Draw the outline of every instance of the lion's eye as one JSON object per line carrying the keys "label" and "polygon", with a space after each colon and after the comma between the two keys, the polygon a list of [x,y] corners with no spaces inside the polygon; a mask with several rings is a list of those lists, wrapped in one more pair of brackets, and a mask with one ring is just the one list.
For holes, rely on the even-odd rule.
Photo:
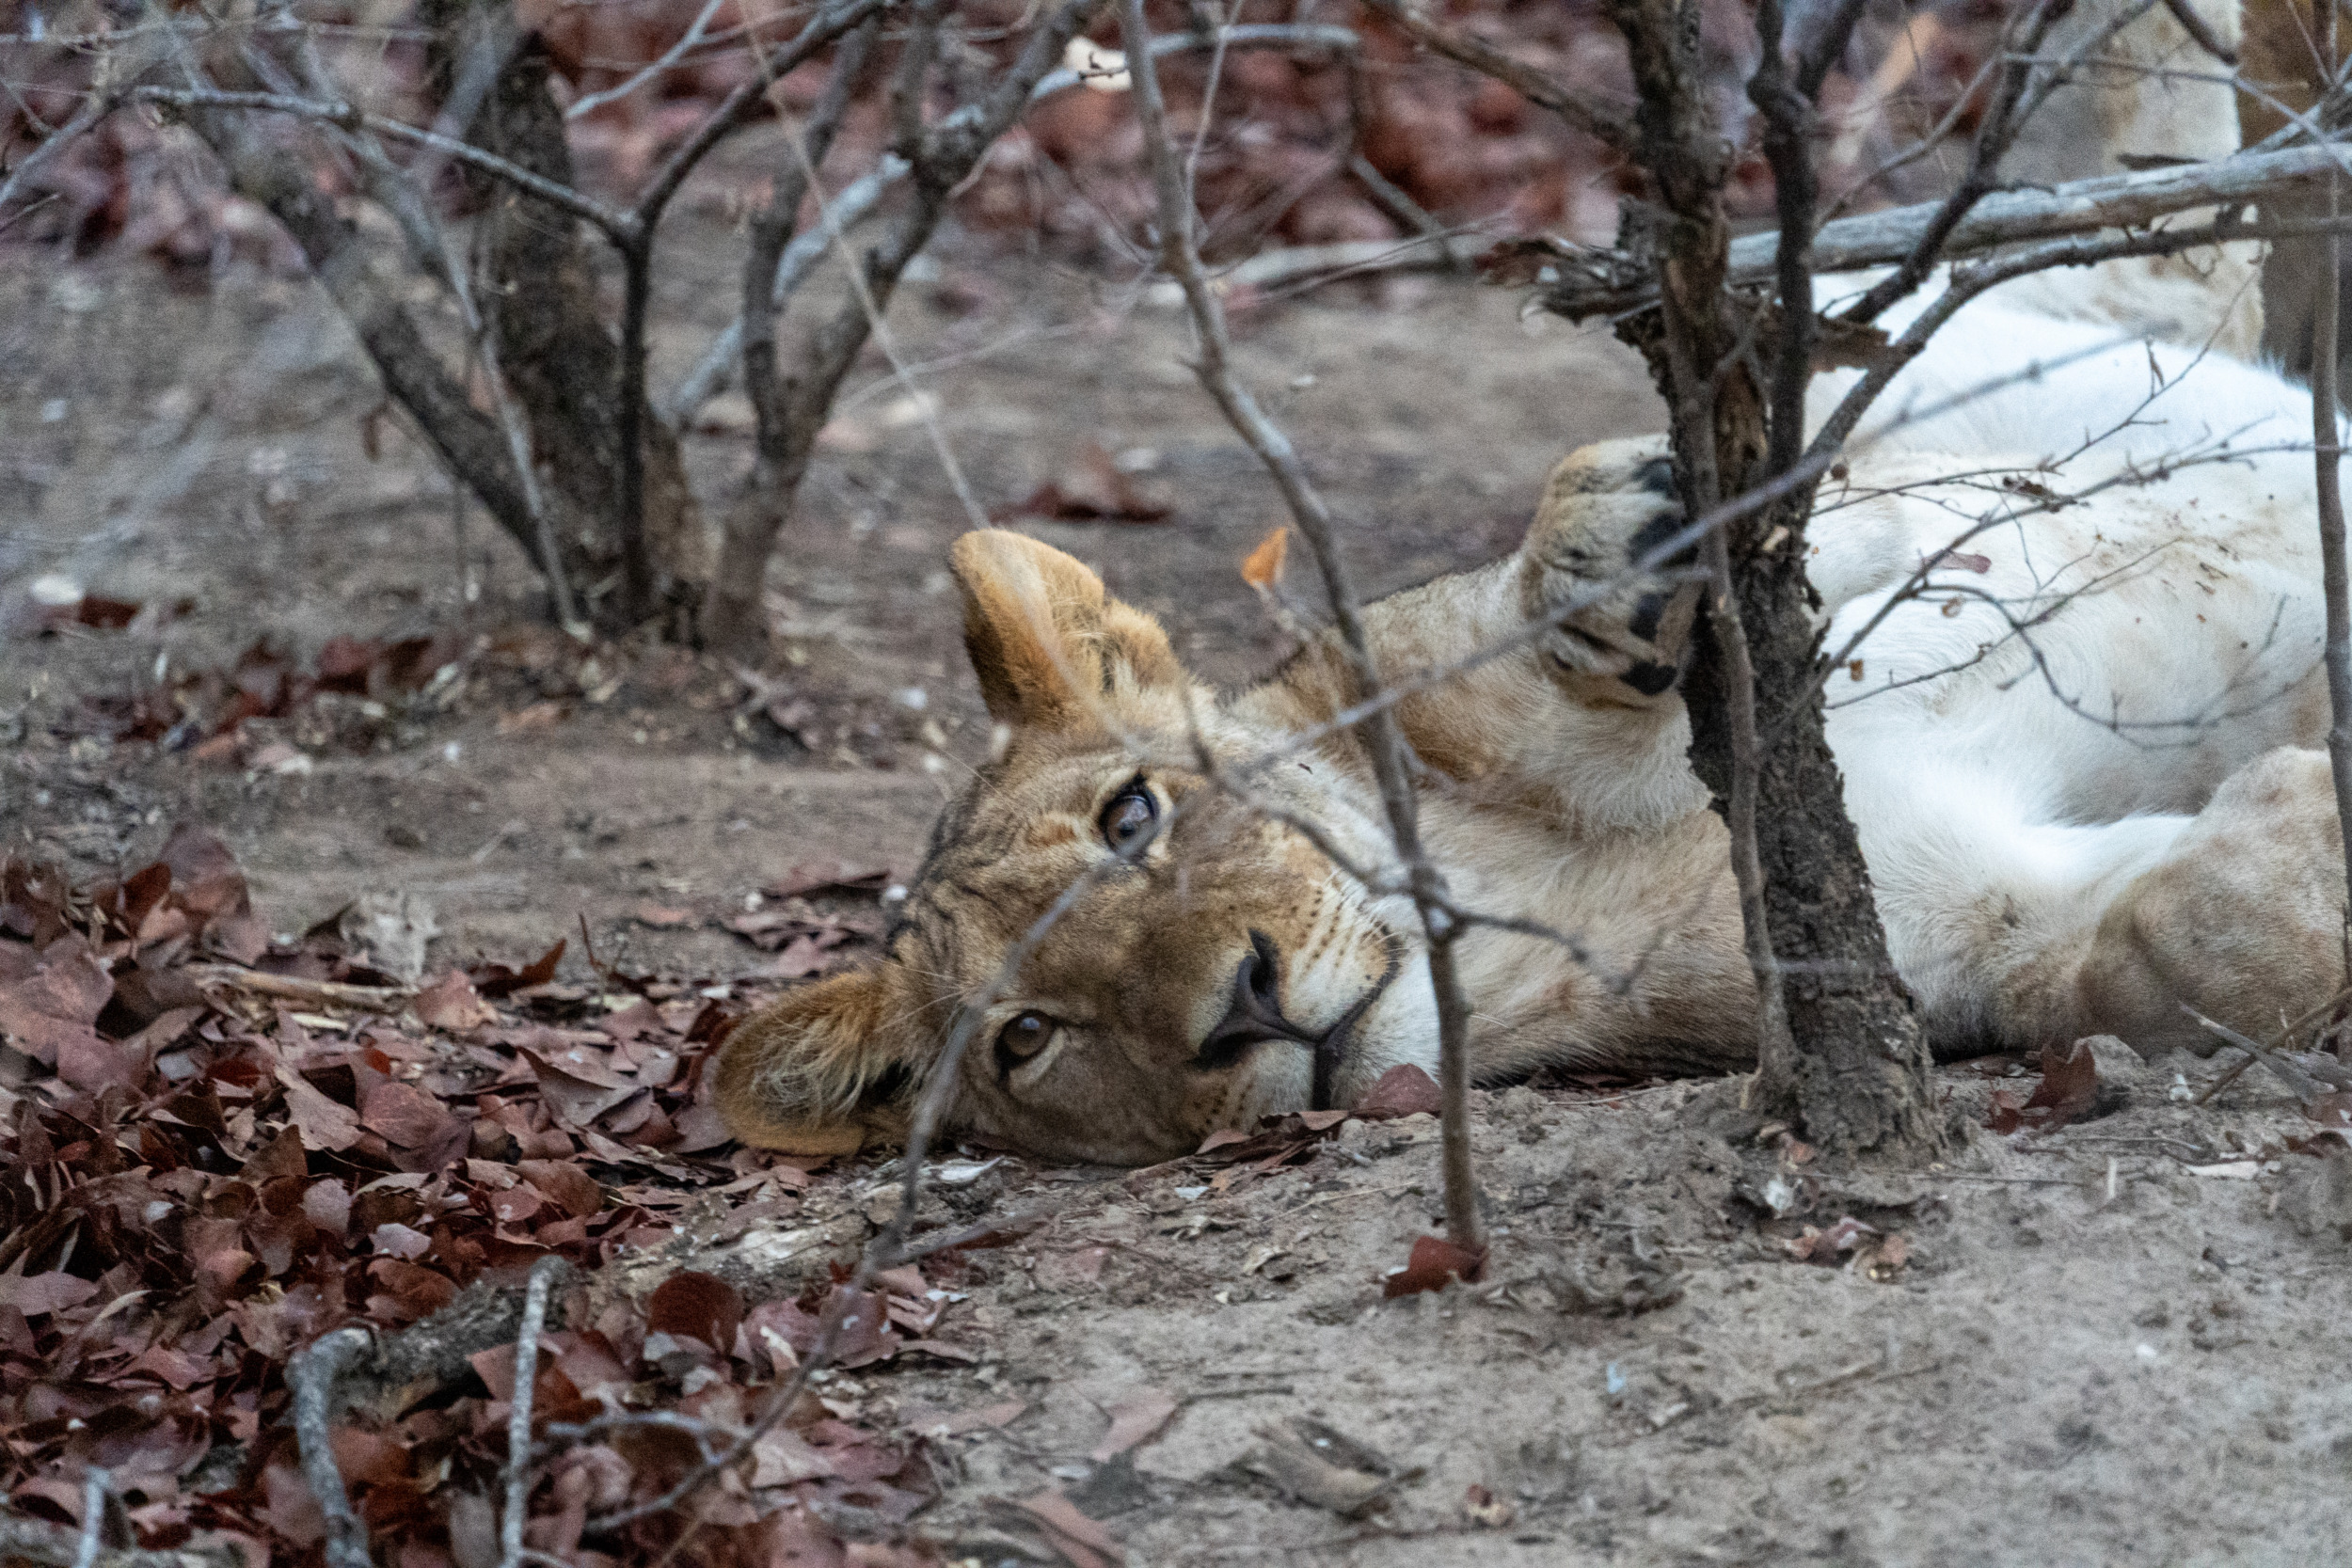
{"label": "lion's eye", "polygon": [[1129,784],[1105,806],[1099,819],[1100,828],[1107,847],[1116,851],[1125,850],[1139,838],[1148,834],[1156,821],[1158,811],[1156,800],[1139,780]]}
{"label": "lion's eye", "polygon": [[1001,1056],[1013,1060],[1025,1060],[1036,1055],[1052,1039],[1056,1027],[1053,1020],[1039,1012],[1025,1011],[1017,1016],[1005,1025],[997,1037],[997,1049]]}

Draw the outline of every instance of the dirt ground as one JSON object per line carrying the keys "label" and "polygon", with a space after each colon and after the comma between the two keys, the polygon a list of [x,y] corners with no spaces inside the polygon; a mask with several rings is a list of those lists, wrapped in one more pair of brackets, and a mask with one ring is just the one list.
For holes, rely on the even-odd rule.
{"label": "dirt ground", "polygon": [[[1498,1233],[1494,1283],[1384,1303],[1378,1280],[1438,1215],[1434,1128],[1424,1119],[1347,1124],[1293,1165],[1117,1172],[996,1164],[951,1195],[957,1212],[1043,1215],[1017,1245],[977,1254],[937,1334],[973,1363],[902,1360],[828,1379],[828,1399],[897,1418],[993,1408],[1002,1421],[943,1441],[945,1497],[914,1525],[952,1560],[1060,1560],[991,1502],[1058,1485],[1139,1563],[2284,1563],[2342,1560],[2352,1432],[2342,1315],[2352,1185],[2306,1117],[2254,1073],[2204,1108],[2183,1103],[2209,1065],[2102,1059],[2114,1113],[2047,1136],[1979,1132],[1949,1168],[1905,1176],[1834,1176],[1710,1131],[1725,1085],[1483,1094],[1479,1164]],[[476,512],[462,537],[445,480],[389,419],[364,450],[377,388],[350,337],[308,283],[233,270],[198,291],[136,260],[66,264],[15,251],[0,277],[0,835],[84,877],[143,863],[179,819],[226,836],[278,930],[297,931],[371,892],[410,894],[437,911],[433,963],[530,956],[583,927],[606,959],[717,985],[772,966],[723,921],[789,867],[823,860],[909,867],[938,802],[987,737],[960,650],[944,546],[966,524],[908,395],[874,362],[831,434],[770,587],[790,663],[763,708],[724,672],[673,650],[569,647],[538,626],[527,571]],[[897,325],[982,504],[1009,506],[1098,444],[1173,494],[1166,523],[1029,524],[1172,624],[1180,651],[1216,679],[1244,679],[1276,644],[1235,563],[1277,519],[1274,496],[1191,385],[1175,315],[1050,264],[951,243]],[[1508,548],[1552,459],[1583,441],[1656,427],[1658,406],[1636,362],[1604,337],[1523,326],[1509,293],[1426,277],[1343,285],[1248,314],[1243,362],[1330,489],[1367,588],[1388,589]],[[309,660],[331,636],[459,638],[459,675],[384,712],[265,721],[231,758],[109,737],[92,704],[230,661],[264,635]],[[726,316],[728,256],[715,206],[677,240],[654,379],[666,386]],[[1363,1516],[1348,1519],[1270,1481],[1269,1431],[1313,1419],[1378,1455]],[[818,1175],[791,1222],[732,1243],[749,1278],[814,1223],[862,1214],[880,1173],[871,1162]],[[42,576],[151,608],[127,629],[35,636],[27,594]],[[1176,1402],[1166,1430],[1116,1458],[1088,1459],[1143,1388]],[[712,501],[749,455],[722,408],[688,455]],[[2002,1064],[1943,1074],[1955,1118],[1976,1125]]]}

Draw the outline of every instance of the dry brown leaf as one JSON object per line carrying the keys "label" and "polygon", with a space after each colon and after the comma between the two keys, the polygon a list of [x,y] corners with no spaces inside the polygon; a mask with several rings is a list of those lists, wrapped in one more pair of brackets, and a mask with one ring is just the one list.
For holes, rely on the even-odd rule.
{"label": "dry brown leaf", "polygon": [[463,971],[453,970],[416,995],[411,1005],[419,1019],[431,1027],[455,1033],[463,1033],[497,1021],[497,1012],[485,1003]]}
{"label": "dry brown leaf", "polygon": [[2096,1104],[2098,1086],[2094,1052],[2079,1040],[2066,1045],[2053,1043],[2042,1048],[2042,1079],[2028,1098],[2019,1102],[2012,1094],[1995,1091],[1986,1125],[1996,1133],[2007,1134],[2024,1129],[2048,1132],[2088,1117]]}
{"label": "dry brown leaf", "polygon": [[359,1119],[357,1112],[329,1098],[289,1067],[279,1065],[275,1073],[284,1091],[287,1107],[308,1148],[337,1153],[352,1147],[359,1138]]}
{"label": "dry brown leaf", "polygon": [[1422,1068],[1406,1063],[1386,1070],[1349,1113],[1359,1119],[1379,1119],[1421,1114],[1439,1115],[1443,1104],[1438,1085]]}
{"label": "dry brown leaf", "polygon": [[1090,1462],[1102,1464],[1157,1436],[1179,1408],[1179,1402],[1165,1390],[1142,1386],[1127,1392],[1106,1408],[1112,1423],[1104,1436],[1088,1454]]}
{"label": "dry brown leaf", "polygon": [[1240,569],[1244,580],[1254,589],[1269,593],[1278,585],[1285,563],[1289,532],[1288,526],[1275,528],[1243,559]]}
{"label": "dry brown leaf", "polygon": [[1080,1512],[1058,1489],[1050,1489],[1020,1500],[1017,1506],[1041,1527],[1047,1541],[1073,1568],[1111,1568],[1125,1561],[1123,1551],[1102,1525]]}
{"label": "dry brown leaf", "polygon": [[742,1294],[733,1286],[708,1274],[689,1270],[671,1275],[646,1301],[646,1320],[649,1330],[693,1337],[723,1354],[732,1350],[744,1309]]}
{"label": "dry brown leaf", "polygon": [[1424,1235],[1415,1240],[1406,1264],[1384,1277],[1383,1298],[1391,1299],[1424,1291],[1440,1291],[1458,1281],[1471,1284],[1483,1277],[1486,1257],[1486,1251],[1467,1249],[1444,1238]]}

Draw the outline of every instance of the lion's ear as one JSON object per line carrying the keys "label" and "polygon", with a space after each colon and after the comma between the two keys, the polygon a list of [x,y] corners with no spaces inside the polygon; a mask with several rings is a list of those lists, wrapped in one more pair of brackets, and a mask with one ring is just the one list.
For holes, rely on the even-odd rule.
{"label": "lion's ear", "polygon": [[805,1155],[853,1153],[866,1142],[888,1142],[903,1135],[920,1077],[917,1032],[891,1027],[905,1012],[889,1006],[887,969],[842,974],[795,990],[744,1020],[727,1037],[716,1065],[715,1101],[730,1132],[747,1145]]}
{"label": "lion's ear", "polygon": [[951,562],[963,597],[966,646],[991,716],[1001,722],[1041,725],[1073,724],[1122,693],[1183,684],[1187,678],[1155,619],[1107,595],[1101,580],[1082,563],[1061,551],[1009,531],[987,530],[964,534],[952,546]]}

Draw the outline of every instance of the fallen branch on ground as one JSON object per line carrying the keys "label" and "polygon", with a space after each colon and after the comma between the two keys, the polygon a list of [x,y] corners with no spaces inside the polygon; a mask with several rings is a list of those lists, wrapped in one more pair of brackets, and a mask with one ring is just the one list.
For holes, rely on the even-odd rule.
{"label": "fallen branch on ground", "polygon": [[214,988],[318,1007],[340,1007],[384,1014],[398,1013],[409,1004],[415,993],[406,988],[371,987],[269,974],[227,964],[190,964],[185,972],[199,987]]}
{"label": "fallen branch on ground", "polygon": [[229,1546],[184,1546],[167,1550],[99,1545],[84,1564],[81,1534],[72,1528],[0,1511],[0,1561],[12,1565],[31,1564],[40,1568],[244,1568],[244,1554]]}

